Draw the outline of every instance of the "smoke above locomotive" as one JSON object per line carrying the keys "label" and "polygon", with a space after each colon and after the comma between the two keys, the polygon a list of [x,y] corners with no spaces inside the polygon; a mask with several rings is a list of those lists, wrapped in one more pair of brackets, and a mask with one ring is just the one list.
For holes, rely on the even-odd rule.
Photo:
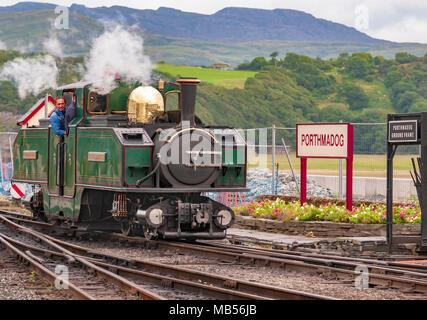
{"label": "smoke above locomotive", "polygon": [[144,84],[148,84],[151,78],[152,67],[150,59],[144,52],[144,41],[141,36],[116,24],[115,26],[106,26],[106,31],[93,41],[89,55],[85,62],[85,72],[83,80],[92,83],[93,87],[102,93],[107,93],[112,91],[115,87],[115,82],[117,73],[123,78],[130,80],[137,81]]}

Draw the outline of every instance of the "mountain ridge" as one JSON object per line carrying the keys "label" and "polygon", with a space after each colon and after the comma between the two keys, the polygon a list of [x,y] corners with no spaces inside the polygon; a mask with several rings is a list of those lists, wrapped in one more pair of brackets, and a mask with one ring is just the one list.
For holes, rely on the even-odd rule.
{"label": "mountain ridge", "polygon": [[[69,29],[58,30],[53,27],[53,23],[58,16],[53,9],[57,6],[53,4],[27,3],[20,3],[13,6],[0,7],[0,41],[4,47],[25,52],[32,51],[44,51],[43,43],[51,36],[56,36],[61,44],[63,54],[67,56],[84,56],[88,54],[93,40],[104,32],[108,21],[113,21],[113,18],[102,18],[106,12],[117,20],[126,29],[128,28],[144,38],[144,52],[149,55],[153,62],[162,61],[177,65],[208,66],[215,63],[224,63],[234,66],[260,56],[269,57],[271,53],[277,51],[281,57],[290,52],[307,55],[314,58],[319,57],[325,59],[337,57],[339,53],[368,52],[375,56],[379,55],[388,58],[393,58],[396,53],[404,51],[419,56],[424,55],[427,50],[427,44],[398,43],[383,41],[363,43],[315,40],[311,41],[259,40],[226,42],[198,40],[179,37],[175,35],[164,35],[144,30],[137,26],[134,20],[127,19],[123,14],[127,12],[128,18],[138,14],[139,10],[120,6],[104,7],[105,10],[91,10],[92,14],[97,14],[99,18],[94,18],[69,10]],[[182,11],[165,7],[154,10],[144,10],[158,14],[181,15]],[[233,8],[225,8],[214,14],[221,16],[233,15]],[[285,9],[276,9],[276,13],[287,11],[294,13],[298,11]],[[198,13],[186,13],[191,16],[200,17]],[[83,11],[86,7],[73,4],[74,8],[79,6]],[[246,12],[260,12],[249,8]],[[173,33],[168,26],[166,32]],[[310,14],[306,14],[307,19],[311,19]],[[320,23],[324,23],[322,19],[318,19]],[[44,8],[37,11],[39,7]],[[188,28],[190,33],[192,29]]]}
{"label": "mountain ridge", "polygon": [[[120,6],[90,8],[80,4],[72,4],[69,8],[73,12],[95,19],[100,19],[132,25],[136,24],[142,29],[152,33],[181,38],[207,41],[236,42],[243,42],[265,40],[296,41],[318,41],[354,43],[392,43],[389,41],[373,38],[348,26],[316,17],[309,13],[290,9],[276,9],[270,10],[239,7],[226,7],[211,15],[188,12],[166,7],[160,7],[156,10],[148,9],[138,9]],[[0,12],[27,11],[41,9],[54,9],[55,4],[28,2],[21,2],[11,6],[0,7]],[[189,29],[189,25],[194,27]]]}

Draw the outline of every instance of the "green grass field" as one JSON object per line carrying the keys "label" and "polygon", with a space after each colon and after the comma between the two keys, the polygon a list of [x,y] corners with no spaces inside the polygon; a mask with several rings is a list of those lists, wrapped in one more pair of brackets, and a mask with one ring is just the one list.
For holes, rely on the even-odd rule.
{"label": "green grass field", "polygon": [[[387,164],[386,159],[386,155],[355,155],[353,161],[353,176],[380,177],[386,177],[386,170]],[[323,175],[338,175],[339,169],[339,160],[335,159],[308,159],[307,163],[308,169],[308,174]],[[394,177],[399,178],[410,178],[409,171],[413,171],[411,160],[411,158],[416,158],[416,155],[395,155],[393,163]],[[260,167],[272,169],[272,159],[271,154],[263,158],[258,158],[260,163],[255,163],[258,161],[252,156],[248,155],[248,168]],[[279,170],[290,171],[290,166],[287,158],[285,154],[276,154],[276,163],[279,163]],[[300,166],[300,159],[296,157],[293,153],[291,157],[292,166],[296,174],[299,174]],[[346,161],[343,160],[343,171],[345,176]]]}
{"label": "green grass field", "polygon": [[155,67],[157,71],[171,74],[171,75],[176,77],[180,76],[187,77],[195,77],[199,78],[202,82],[206,82],[210,83],[230,89],[235,88],[243,88],[245,82],[247,78],[254,77],[257,72],[249,71],[225,70],[220,70],[196,67],[184,66],[178,66],[166,64],[159,64]]}

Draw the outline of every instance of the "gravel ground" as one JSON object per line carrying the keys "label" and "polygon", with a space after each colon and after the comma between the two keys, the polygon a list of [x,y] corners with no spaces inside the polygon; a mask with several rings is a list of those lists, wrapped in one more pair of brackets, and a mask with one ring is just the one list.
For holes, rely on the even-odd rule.
{"label": "gravel ground", "polygon": [[13,259],[4,251],[0,249],[0,300],[69,300],[74,298],[72,296],[58,291],[47,281],[41,278],[36,274]]}
{"label": "gravel ground", "polygon": [[418,295],[413,293],[407,294],[397,290],[391,289],[370,288],[361,290],[355,288],[353,281],[340,281],[315,274],[291,272],[277,269],[271,269],[267,267],[255,267],[239,265],[231,265],[227,263],[222,264],[215,260],[208,259],[190,255],[178,254],[156,250],[147,250],[134,246],[117,243],[110,243],[91,241],[72,241],[74,243],[97,250],[105,253],[155,262],[177,265],[192,269],[221,275],[251,281],[297,290],[348,300],[404,300],[427,299],[426,295]]}

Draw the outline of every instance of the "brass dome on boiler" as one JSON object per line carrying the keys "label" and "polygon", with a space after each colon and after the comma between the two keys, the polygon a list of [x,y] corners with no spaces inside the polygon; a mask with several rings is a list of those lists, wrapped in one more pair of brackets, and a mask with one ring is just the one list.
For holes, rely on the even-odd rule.
{"label": "brass dome on boiler", "polygon": [[130,122],[141,123],[147,124],[148,123],[152,123],[153,119],[157,116],[163,115],[165,110],[164,105],[164,101],[162,96],[160,92],[156,89],[150,86],[139,86],[133,90],[129,96],[127,108],[128,118]]}

